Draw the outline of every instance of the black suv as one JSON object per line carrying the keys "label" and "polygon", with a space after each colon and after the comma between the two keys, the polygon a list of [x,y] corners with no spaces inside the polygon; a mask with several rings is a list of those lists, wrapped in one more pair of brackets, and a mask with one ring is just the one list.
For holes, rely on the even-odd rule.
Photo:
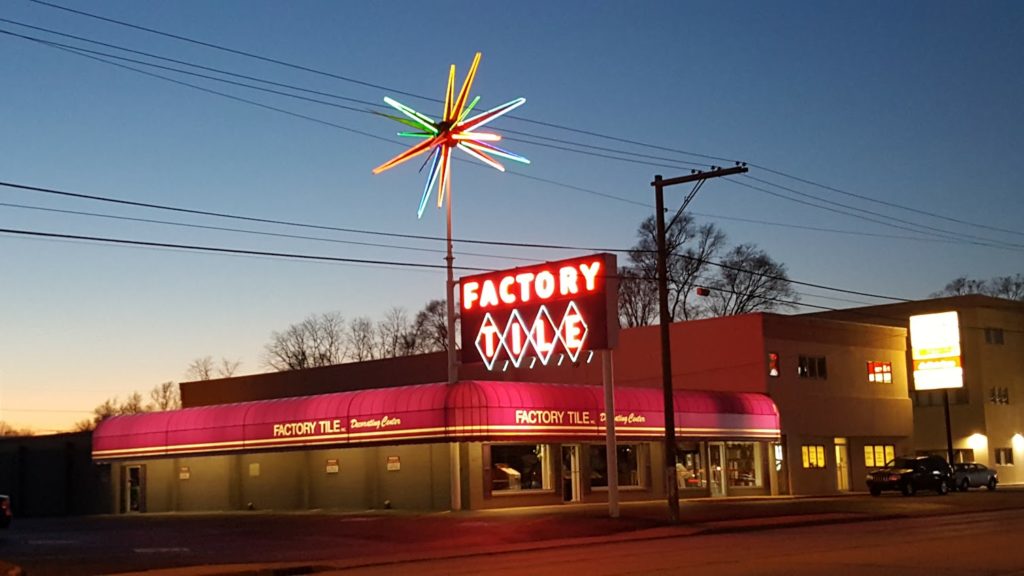
{"label": "black suv", "polygon": [[952,470],[948,463],[940,456],[906,456],[896,458],[887,463],[885,467],[870,472],[867,477],[867,485],[872,496],[879,496],[883,490],[899,490],[906,496],[912,496],[918,489],[928,489],[936,491],[939,495],[946,495],[949,491],[952,484]]}

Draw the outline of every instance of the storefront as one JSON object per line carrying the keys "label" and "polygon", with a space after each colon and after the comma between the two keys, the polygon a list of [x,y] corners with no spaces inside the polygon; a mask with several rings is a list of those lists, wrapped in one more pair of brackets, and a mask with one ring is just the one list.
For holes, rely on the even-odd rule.
{"label": "storefront", "polygon": [[[93,439],[93,459],[112,464],[114,499],[120,511],[340,508],[347,509],[382,508],[446,509],[451,506],[452,444],[457,445],[462,503],[472,509],[606,500],[608,483],[602,389],[597,386],[486,381],[464,381],[451,385],[443,383],[349,391],[312,396],[217,405],[112,418],[99,425]],[[778,493],[779,416],[772,399],[757,393],[676,390],[674,399],[678,450],[677,481],[684,497]],[[664,424],[660,390],[622,387],[616,391],[617,479],[623,501],[661,498],[665,492],[660,467]]]}

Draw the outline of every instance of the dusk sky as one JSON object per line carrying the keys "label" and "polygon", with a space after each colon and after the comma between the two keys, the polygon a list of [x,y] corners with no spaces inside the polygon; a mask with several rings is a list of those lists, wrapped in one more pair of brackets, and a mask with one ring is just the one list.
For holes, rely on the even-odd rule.
{"label": "dusk sky", "polygon": [[[444,237],[444,214],[431,205],[418,221],[416,211],[425,176],[418,159],[374,177],[370,170],[410,144],[394,136],[400,125],[370,113],[387,95],[437,118],[450,63],[460,83],[476,51],[484,53],[473,90],[482,111],[522,95],[527,103],[488,127],[504,135],[504,146],[532,160],[503,174],[468,159],[453,165],[454,235],[458,239],[565,245],[577,250],[545,250],[456,243],[456,266],[502,268],[634,245],[639,221],[653,213],[652,177],[687,175],[691,168],[748,162],[748,175],[708,181],[690,207],[699,221],[719,224],[733,245],[753,241],[786,267],[793,280],[899,298],[923,299],[959,275],[983,279],[1024,272],[1024,208],[1017,170],[1024,145],[1024,4],[1017,2],[574,2],[92,1],[52,0],[61,6],[325,72],[348,80],[282,66],[24,0],[4,0],[0,16],[0,182],[124,200],[331,227]],[[181,379],[190,360],[206,355],[241,360],[241,374],[266,371],[261,354],[272,333],[317,312],[378,319],[395,305],[414,312],[444,292],[444,271],[125,246],[0,233],[0,421],[44,431],[67,429],[105,399]],[[397,262],[443,264],[443,242],[275,225],[99,202],[0,186],[0,229]],[[9,34],[16,34],[214,76],[219,74],[119,51],[117,46],[283,84],[270,88],[342,106],[305,101],[130,62],[118,63],[280,110],[198,90]],[[806,304],[839,308],[892,301],[796,286]],[[111,216],[322,238],[311,240],[118,219]],[[666,203],[674,211],[689,187],[670,188]],[[116,46],[89,44],[24,25]]]}

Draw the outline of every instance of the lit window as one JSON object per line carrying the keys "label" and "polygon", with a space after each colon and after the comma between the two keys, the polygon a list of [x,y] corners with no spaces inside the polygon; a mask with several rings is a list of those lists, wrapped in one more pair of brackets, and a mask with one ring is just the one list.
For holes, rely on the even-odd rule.
{"label": "lit window", "polygon": [[798,361],[798,375],[800,378],[823,379],[827,379],[827,370],[826,357],[799,356]]}
{"label": "lit window", "polygon": [[761,487],[763,483],[761,468],[761,451],[758,443],[750,442],[728,442],[726,446],[726,466],[728,487]]}
{"label": "lit window", "polygon": [[803,468],[826,468],[824,445],[803,445],[801,449],[802,460]]}
{"label": "lit window", "polygon": [[490,446],[491,466],[491,492],[531,490],[552,490],[550,468],[550,447],[546,445],[524,444],[494,444]]}
{"label": "lit window", "polygon": [[892,383],[892,362],[870,361],[867,364],[867,369],[868,381],[872,383]]}
{"label": "lit window", "polygon": [[995,450],[996,460],[996,464],[1002,466],[1011,466],[1014,464],[1013,459],[1013,452],[1011,448],[998,448]]}
{"label": "lit window", "polygon": [[864,445],[865,467],[883,467],[888,462],[894,459],[894,445]]}
{"label": "lit window", "polygon": [[[646,445],[620,444],[616,446],[617,452],[617,468],[618,486],[623,487],[637,487],[644,486],[646,481],[647,458],[644,449]],[[591,487],[608,487],[606,448],[605,445],[590,445]]]}

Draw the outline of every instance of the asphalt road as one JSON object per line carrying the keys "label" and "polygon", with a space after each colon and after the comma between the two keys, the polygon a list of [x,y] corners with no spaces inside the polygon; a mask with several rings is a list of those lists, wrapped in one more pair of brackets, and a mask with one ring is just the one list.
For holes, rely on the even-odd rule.
{"label": "asphalt road", "polygon": [[577,574],[593,576],[704,574],[721,576],[774,575],[796,576],[897,574],[901,576],[970,576],[1024,574],[1024,548],[1019,543],[1024,517],[1018,510],[952,516],[916,518],[725,534],[595,544],[542,550],[326,572],[351,576],[379,575],[400,573],[421,576],[460,575],[554,575]]}
{"label": "asphalt road", "polygon": [[[575,550],[586,550],[588,541],[601,543],[595,550],[613,549],[615,540],[630,540],[628,545],[650,550],[638,558],[656,558],[665,547],[692,551],[684,557],[674,557],[670,574],[692,562],[720,563],[758,549],[755,559],[774,558],[770,550],[788,544],[796,547],[789,561],[800,561],[804,529],[766,530],[781,525],[845,523],[807,530],[808,537],[834,530],[838,540],[805,549],[814,558],[827,557],[826,552],[845,550],[871,558],[893,535],[903,532],[901,521],[922,529],[941,524],[944,544],[938,559],[952,550],[985,566],[996,566],[1000,558],[1013,557],[1023,546],[1006,545],[1006,536],[1020,532],[1007,530],[993,535],[974,536],[992,526],[989,517],[1000,517],[1003,526],[1017,526],[1014,515],[1024,518],[1024,489],[1001,489],[995,492],[979,491],[942,497],[924,492],[910,499],[891,493],[875,499],[864,495],[823,498],[684,501],[682,526],[667,526],[663,502],[625,505],[622,519],[609,519],[603,506],[582,506],[485,512],[420,514],[395,510],[350,514],[308,512],[277,514],[266,512],[194,515],[176,514],[37,519],[16,519],[10,530],[0,532],[0,559],[23,566],[31,576],[114,573],[187,566],[250,563],[303,563],[317,568],[382,564],[379,573],[392,573],[419,559],[458,555],[452,566],[467,566],[468,573],[493,572],[497,567],[485,563],[500,554],[540,554],[529,570],[509,570],[523,574],[545,569],[545,563],[567,569],[551,559],[564,557],[586,562]],[[647,565],[632,571],[628,564],[607,562],[594,565],[594,573],[645,574],[660,567]],[[925,553],[916,548],[937,540],[928,532],[893,549],[913,558]],[[1002,542],[1002,550],[988,548],[990,542]],[[961,530],[956,524],[970,520],[970,528]],[[1024,568],[1024,558],[1016,557],[1018,568]],[[601,572],[613,566],[622,571]],[[450,565],[438,573],[452,572]]]}

